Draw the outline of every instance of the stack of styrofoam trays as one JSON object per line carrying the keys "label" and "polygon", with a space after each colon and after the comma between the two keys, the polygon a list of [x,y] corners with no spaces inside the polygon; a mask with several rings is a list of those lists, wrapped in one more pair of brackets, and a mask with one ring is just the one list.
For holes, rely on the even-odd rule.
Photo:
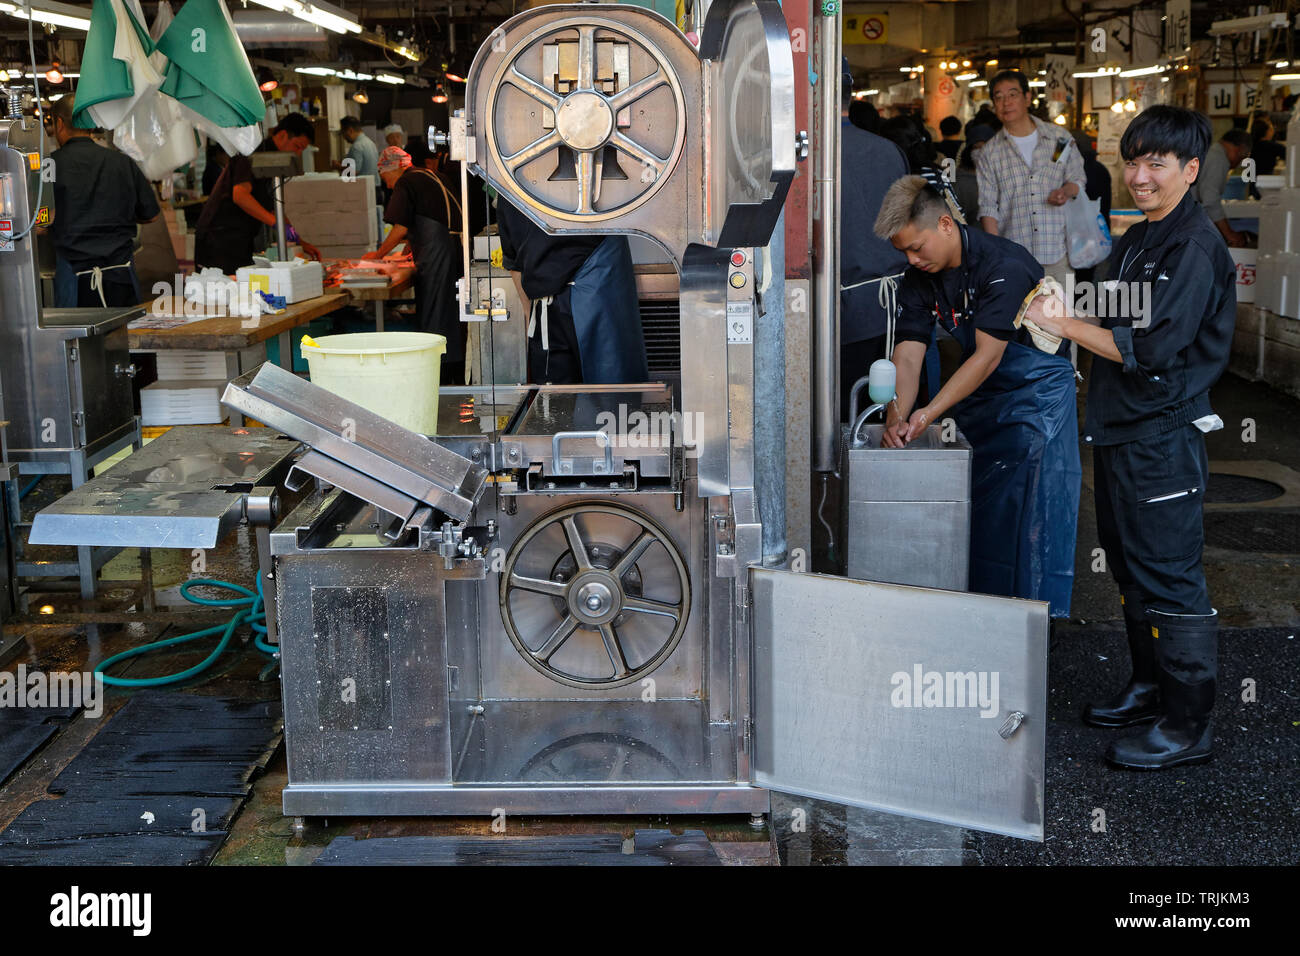
{"label": "stack of styrofoam trays", "polygon": [[141,389],[141,419],[144,426],[162,426],[221,423],[227,414],[220,401],[226,382],[219,378],[210,380],[168,381],[160,380]]}

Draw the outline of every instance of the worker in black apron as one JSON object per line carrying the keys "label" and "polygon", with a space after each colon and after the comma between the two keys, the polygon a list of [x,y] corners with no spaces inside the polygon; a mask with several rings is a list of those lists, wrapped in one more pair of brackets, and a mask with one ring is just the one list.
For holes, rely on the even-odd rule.
{"label": "worker in black apron", "polygon": [[73,97],[65,96],[52,106],[53,132],[60,147],[49,155],[54,172],[52,192],[54,211],[52,230],[56,252],[55,307],[65,308],[137,305],[142,299],[133,266],[133,253],[138,224],[150,222],[161,212],[153,190],[137,164],[122,152],[99,146],[91,137],[91,131],[76,128],[72,122]]}
{"label": "worker in black apron", "polygon": [[[255,177],[250,157],[239,155],[231,158],[217,180],[195,227],[195,263],[198,268],[217,268],[227,275],[233,275],[240,267],[252,265],[254,255],[264,247],[264,227],[274,230],[277,224],[275,212],[272,179]],[[314,130],[311,121],[300,113],[290,113],[277,125],[257,148],[257,152],[282,151],[300,155],[313,142]],[[312,259],[320,259],[319,250],[300,235],[298,242],[304,253]]]}
{"label": "worker in black apron", "polygon": [[1128,768],[1158,769],[1210,759],[1212,748],[1211,715],[1217,678],[1217,613],[1211,605],[1201,561],[1204,541],[1202,505],[1209,472],[1204,433],[1224,427],[1210,407],[1209,390],[1227,367],[1236,316],[1235,268],[1223,240],[1190,190],[1211,140],[1211,125],[1199,112],[1169,106],[1153,106],[1134,118],[1121,140],[1125,183],[1146,219],[1125,232],[1110,255],[1112,277],[1127,285],[1129,314],[1099,319],[1067,315],[1064,303],[1041,298],[1032,303],[1026,316],[1048,331],[1094,352],[1083,441],[1093,447],[1098,536],[1120,592],[1132,662],[1132,677],[1114,698],[1088,706],[1083,719],[1096,727],[1122,727],[1153,722],[1143,733],[1113,742],[1106,754],[1107,761]]}
{"label": "worker in black apron", "polygon": [[503,254],[529,303],[529,361],[531,382],[558,384],[609,384],[643,382],[650,377],[630,252],[625,236],[550,236],[512,205],[498,196],[496,211]]}
{"label": "worker in black apron", "polygon": [[455,284],[461,273],[458,239],[459,232],[453,234],[449,226],[459,226],[461,219],[458,201],[435,173],[423,168],[414,168],[409,153],[391,145],[380,154],[378,165],[380,176],[392,194],[385,207],[384,220],[393,227],[377,251],[366,254],[366,259],[382,259],[403,241],[409,245],[414,262],[417,317],[416,326],[419,331],[441,335],[447,339],[447,351],[442,368],[444,381],[461,385],[464,379],[465,331],[459,315]]}
{"label": "worker in black apron", "polygon": [[[1027,250],[1013,242],[955,222],[941,194],[917,175],[896,180],[882,203],[875,231],[907,254],[910,265],[899,284],[894,355],[897,371],[897,400],[889,406],[884,444],[902,448],[949,412],[972,447],[970,586],[972,591],[1046,601],[1053,617],[1067,617],[1070,609],[1081,470],[1077,438],[1074,372],[1064,343],[1052,354],[1040,350],[1014,322],[1021,304],[1042,278],[1043,269]],[[936,320],[962,347],[963,363],[923,408],[913,410],[925,354]]]}

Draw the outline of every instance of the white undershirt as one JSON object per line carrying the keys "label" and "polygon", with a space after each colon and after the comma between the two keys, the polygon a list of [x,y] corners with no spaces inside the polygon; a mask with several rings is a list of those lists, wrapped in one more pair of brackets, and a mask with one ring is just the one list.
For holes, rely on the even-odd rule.
{"label": "white undershirt", "polygon": [[1026,165],[1032,168],[1032,157],[1038,138],[1038,130],[1035,128],[1031,133],[1025,136],[1017,136],[1013,134],[1008,134],[1015,144],[1025,161]]}

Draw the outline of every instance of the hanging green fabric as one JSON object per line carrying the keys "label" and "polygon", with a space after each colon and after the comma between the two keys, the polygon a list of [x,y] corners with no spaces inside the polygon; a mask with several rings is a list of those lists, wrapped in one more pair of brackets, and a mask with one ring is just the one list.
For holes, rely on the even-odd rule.
{"label": "hanging green fabric", "polygon": [[[94,0],[88,33],[83,53],[74,111],[74,125],[87,130],[102,126],[110,128],[118,124],[114,122],[100,123],[89,108],[120,101],[132,102],[146,91],[136,89],[130,62],[116,56],[123,51],[118,38],[119,16],[125,17],[138,40],[144,56],[151,54],[156,48],[148,33],[125,7],[110,0]],[[130,112],[127,106],[120,112]]]}
{"label": "hanging green fabric", "polygon": [[222,0],[188,0],[156,45],[170,60],[162,91],[221,128],[239,128],[254,125],[264,118],[265,107],[256,79]]}

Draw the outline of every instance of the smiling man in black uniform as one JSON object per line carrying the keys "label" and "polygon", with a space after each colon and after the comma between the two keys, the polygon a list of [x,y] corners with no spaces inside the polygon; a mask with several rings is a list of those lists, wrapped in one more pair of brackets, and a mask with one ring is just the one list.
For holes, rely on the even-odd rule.
{"label": "smiling man in black uniform", "polygon": [[1125,232],[1110,256],[1119,283],[1130,283],[1128,301],[1133,302],[1134,283],[1149,284],[1142,317],[1069,317],[1059,299],[1036,298],[1026,315],[1041,326],[1094,352],[1084,440],[1093,446],[1098,536],[1120,590],[1132,658],[1132,679],[1113,699],[1087,707],[1083,719],[1094,726],[1119,727],[1155,721],[1144,733],[1113,742],[1105,756],[1113,765],[1152,770],[1210,759],[1212,745],[1211,717],[1217,670],[1217,615],[1211,605],[1201,562],[1203,543],[1202,504],[1209,473],[1203,433],[1223,426],[1211,410],[1208,392],[1227,366],[1235,319],[1235,268],[1223,240],[1190,190],[1212,137],[1207,118],[1184,108],[1154,106],[1135,117],[1120,141],[1125,182],[1146,219]]}

